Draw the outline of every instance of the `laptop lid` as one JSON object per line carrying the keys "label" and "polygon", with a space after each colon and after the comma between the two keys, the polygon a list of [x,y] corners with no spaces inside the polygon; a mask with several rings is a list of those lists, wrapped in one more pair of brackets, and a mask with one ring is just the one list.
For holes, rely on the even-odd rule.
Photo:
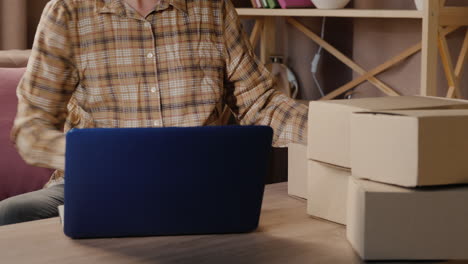
{"label": "laptop lid", "polygon": [[66,160],[64,230],[65,234],[74,238],[196,234],[233,233],[253,231],[257,227],[261,208],[264,186],[272,140],[272,129],[264,126],[228,126],[224,127],[162,128],[114,128],[74,129],[66,134]]}

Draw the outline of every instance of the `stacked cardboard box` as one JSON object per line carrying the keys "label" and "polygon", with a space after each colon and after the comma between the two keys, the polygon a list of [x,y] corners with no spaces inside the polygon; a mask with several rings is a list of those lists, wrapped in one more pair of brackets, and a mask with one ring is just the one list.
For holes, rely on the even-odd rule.
{"label": "stacked cardboard box", "polygon": [[[308,201],[308,214],[346,225],[346,199],[338,199],[332,194],[344,189],[343,195],[346,197],[349,176],[351,176],[350,140],[351,118],[353,112],[411,109],[442,108],[457,107],[465,103],[459,100],[453,100],[428,97],[404,96],[398,97],[370,98],[347,100],[316,101],[310,103],[309,108],[308,149],[309,168],[308,175],[308,197],[312,199]],[[324,168],[325,164],[333,165],[321,170],[318,168]],[[342,215],[343,217],[337,219],[335,215]],[[318,181],[322,184],[312,184]]]}
{"label": "stacked cardboard box", "polygon": [[[308,214],[347,225],[347,238],[362,258],[376,260],[405,259],[425,259],[468,258],[468,223],[468,207],[464,208],[468,195],[468,187],[431,187],[423,189],[413,187],[468,183],[468,162],[463,162],[468,146],[468,101],[426,97],[407,96],[311,102],[309,110],[308,163]],[[370,179],[379,183],[361,179]],[[444,221],[451,226],[443,225]],[[398,187],[389,184],[404,186]]]}
{"label": "stacked cardboard box", "polygon": [[351,163],[353,174],[358,177],[386,183],[409,187],[468,183],[468,164],[466,155],[468,154],[468,109],[456,109],[454,110],[422,110],[388,111],[356,113],[352,115],[351,128]]}
{"label": "stacked cardboard box", "polygon": [[314,161],[308,161],[308,195],[307,210],[308,214],[317,217],[342,224],[346,224],[346,205],[348,181],[351,173],[349,169],[325,163]]}
{"label": "stacked cardboard box", "polygon": [[[292,196],[304,199],[307,199],[307,146],[305,145],[294,143],[288,144],[288,194]],[[302,100],[295,100],[304,105],[309,105],[310,101]]]}
{"label": "stacked cardboard box", "polygon": [[300,144],[292,143],[288,145],[288,193],[289,195],[305,199],[307,199],[307,146]]}
{"label": "stacked cardboard box", "polygon": [[349,183],[348,195],[347,228],[346,234],[349,241],[358,254],[365,260],[424,260],[447,259],[453,260],[468,259],[468,186],[452,187],[420,188],[406,188],[364,180],[360,180],[352,177]]}
{"label": "stacked cardboard box", "polygon": [[[349,185],[347,237],[361,257],[368,260],[383,259],[468,259],[468,187],[462,184],[468,183],[468,164],[465,157],[468,152],[468,109],[425,109],[423,110],[381,111],[354,113],[351,118],[351,164],[353,177],[367,180],[353,180]],[[457,108],[468,108],[465,104]]]}

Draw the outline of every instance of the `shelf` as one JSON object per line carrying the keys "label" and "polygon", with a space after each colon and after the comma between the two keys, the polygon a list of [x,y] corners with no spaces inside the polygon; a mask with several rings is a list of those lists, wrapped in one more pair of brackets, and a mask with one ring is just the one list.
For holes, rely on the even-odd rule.
{"label": "shelf", "polygon": [[440,10],[440,13],[439,24],[444,26],[463,25],[468,25],[468,7],[445,7]]}
{"label": "shelf", "polygon": [[254,17],[263,16],[275,16],[298,17],[350,17],[373,18],[400,18],[423,19],[423,12],[416,10],[389,10],[367,9],[333,9],[329,10],[312,8],[294,9],[277,9],[255,8],[237,8],[238,14],[243,17],[248,16]]}
{"label": "shelf", "polygon": [[[267,63],[270,56],[275,50],[276,17],[285,17],[285,21],[300,31],[360,75],[359,77],[344,85],[328,95],[330,99],[352,88],[367,80],[387,95],[394,95],[395,91],[376,77],[376,75],[392,67],[417,52],[421,51],[421,75],[420,94],[426,96],[437,96],[437,77],[438,53],[440,52],[442,62],[448,81],[447,97],[453,98],[461,96],[460,88],[456,80],[466,60],[468,48],[468,31],[464,40],[463,44],[455,66],[449,53],[446,35],[463,26],[468,26],[468,6],[458,7],[445,5],[446,0],[423,0],[425,4],[423,11],[405,9],[401,10],[377,9],[355,9],[351,8],[326,10],[313,8],[279,9],[257,8],[238,8],[237,12],[242,19],[256,19],[250,39],[254,46],[260,39],[260,55],[262,63]],[[412,46],[371,70],[364,69],[308,28],[294,17],[327,17],[374,18],[420,19],[422,27],[422,41]]]}

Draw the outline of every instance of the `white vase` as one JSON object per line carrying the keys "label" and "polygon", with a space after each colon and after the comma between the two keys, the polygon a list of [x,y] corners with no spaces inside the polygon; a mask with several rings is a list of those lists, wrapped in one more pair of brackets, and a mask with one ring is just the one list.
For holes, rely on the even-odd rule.
{"label": "white vase", "polygon": [[311,0],[314,5],[319,9],[338,9],[343,8],[351,1],[349,0]]}
{"label": "white vase", "polygon": [[424,6],[423,7],[424,3],[424,0],[414,0],[417,10],[423,10]]}

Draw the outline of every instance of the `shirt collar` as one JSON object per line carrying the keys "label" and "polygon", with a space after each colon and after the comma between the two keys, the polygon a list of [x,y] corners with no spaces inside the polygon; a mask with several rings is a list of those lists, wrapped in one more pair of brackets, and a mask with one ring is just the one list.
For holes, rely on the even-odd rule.
{"label": "shirt collar", "polygon": [[[124,6],[123,0],[96,0],[95,8],[97,13],[112,13],[120,15],[124,15],[126,13],[125,8],[125,4]],[[187,13],[187,7],[186,0],[161,0],[160,4],[158,5],[163,5],[166,3],[186,13]]]}
{"label": "shirt collar", "polygon": [[96,12],[101,14],[104,13],[111,13],[121,15],[125,14],[125,7],[123,2],[119,0],[96,0],[95,4],[95,8]]}

